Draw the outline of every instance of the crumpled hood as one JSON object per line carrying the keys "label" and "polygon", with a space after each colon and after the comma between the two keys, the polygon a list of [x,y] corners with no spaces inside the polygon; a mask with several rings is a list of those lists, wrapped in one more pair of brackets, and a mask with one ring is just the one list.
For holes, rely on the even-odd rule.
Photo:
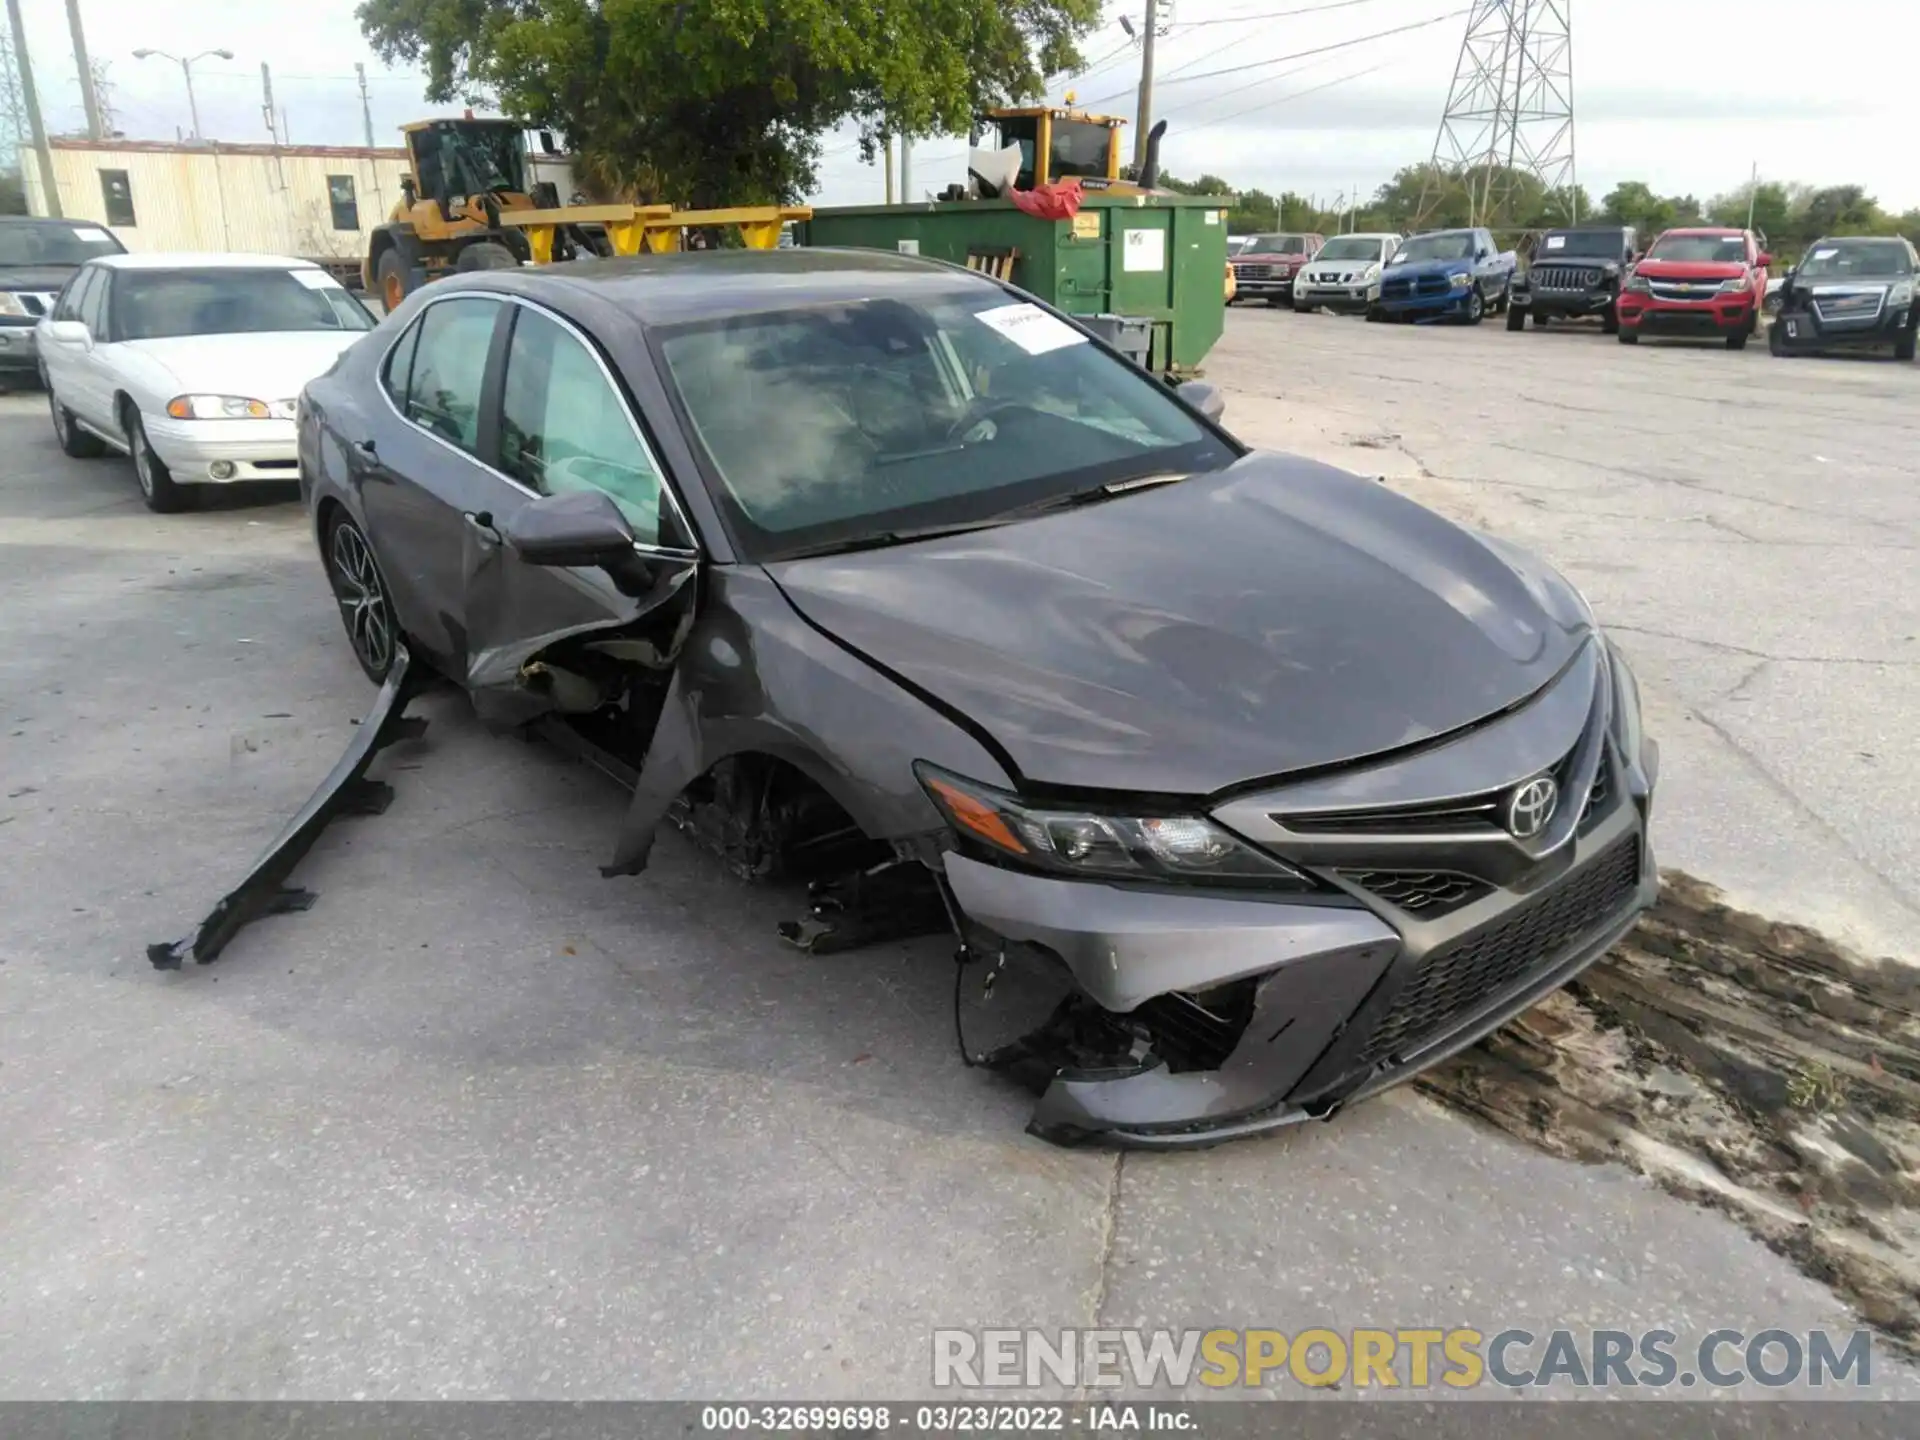
{"label": "crumpled hood", "polygon": [[1571,655],[1592,623],[1575,591],[1540,562],[1461,528],[1374,482],[1294,456],[1250,455],[1226,471],[999,528],[851,555],[779,562],[768,568],[795,605],[823,630],[957,710],[996,740],[1028,784],[1188,795],[1351,760],[1445,734],[1508,707],[1542,687]]}
{"label": "crumpled hood", "polygon": [[126,348],[157,362],[171,374],[180,393],[231,395],[271,402],[296,399],[306,383],[328,369],[340,353],[364,336],[365,331],[327,331],[200,335],[122,342]]}

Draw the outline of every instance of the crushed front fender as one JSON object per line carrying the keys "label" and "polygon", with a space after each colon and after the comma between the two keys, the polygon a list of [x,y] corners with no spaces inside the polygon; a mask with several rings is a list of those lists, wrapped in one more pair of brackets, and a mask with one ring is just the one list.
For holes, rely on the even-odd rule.
{"label": "crushed front fender", "polygon": [[366,772],[378,752],[398,739],[418,737],[425,730],[426,719],[406,716],[406,708],[424,687],[427,673],[402,644],[370,711],[359,725],[345,752],[316,790],[235,887],[222,897],[191,934],[177,941],[149,944],[146,955],[156,969],[177,970],[190,958],[201,965],[213,962],[241,929],[260,916],[309,908],[316,897],[313,892],[286,885],[292,873],[333,819],[343,815],[380,813],[391,803],[392,789],[383,782],[366,779]]}

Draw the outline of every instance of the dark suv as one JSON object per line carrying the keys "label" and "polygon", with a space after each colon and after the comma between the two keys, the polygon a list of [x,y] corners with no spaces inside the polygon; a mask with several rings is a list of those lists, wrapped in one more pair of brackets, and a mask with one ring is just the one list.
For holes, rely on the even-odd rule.
{"label": "dark suv", "polygon": [[1916,353],[1916,323],[1920,323],[1920,273],[1920,254],[1905,238],[1834,237],[1815,240],[1781,287],[1779,309],[1769,330],[1769,351],[1778,355],[1849,349],[1890,349],[1895,359],[1912,361]]}
{"label": "dark suv", "polygon": [[88,222],[22,217],[0,216],[0,385],[38,372],[34,330],[40,319],[52,310],[57,295],[84,262],[105,254],[124,253],[124,247],[107,229]]}
{"label": "dark suv", "polygon": [[1512,332],[1522,329],[1529,313],[1538,327],[1553,319],[1601,318],[1604,333],[1618,333],[1617,301],[1622,280],[1637,255],[1638,237],[1634,227],[1597,225],[1548,231],[1533,250],[1528,268],[1513,279],[1506,327]]}

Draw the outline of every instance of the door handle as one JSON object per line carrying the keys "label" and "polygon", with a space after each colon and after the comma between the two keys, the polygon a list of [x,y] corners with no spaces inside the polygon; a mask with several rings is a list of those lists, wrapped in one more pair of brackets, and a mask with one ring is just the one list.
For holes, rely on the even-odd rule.
{"label": "door handle", "polygon": [[352,447],[358,454],[371,461],[378,461],[377,447],[372,438],[352,441]]}
{"label": "door handle", "polygon": [[463,518],[468,528],[474,532],[487,544],[500,545],[502,537],[494,525],[494,518],[489,510],[478,512],[463,512]]}

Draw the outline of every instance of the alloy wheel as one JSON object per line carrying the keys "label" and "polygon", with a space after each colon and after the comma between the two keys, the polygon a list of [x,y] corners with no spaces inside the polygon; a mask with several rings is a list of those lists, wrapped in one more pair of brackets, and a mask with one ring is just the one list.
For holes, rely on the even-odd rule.
{"label": "alloy wheel", "polygon": [[151,453],[145,442],[144,435],[136,433],[132,438],[133,462],[139,487],[143,495],[151,499],[154,492],[154,482]]}
{"label": "alloy wheel", "polygon": [[391,611],[373,554],[362,532],[350,522],[343,521],[334,528],[329,548],[330,568],[336,597],[355,654],[369,674],[377,678],[383,677],[393,661],[393,631]]}

